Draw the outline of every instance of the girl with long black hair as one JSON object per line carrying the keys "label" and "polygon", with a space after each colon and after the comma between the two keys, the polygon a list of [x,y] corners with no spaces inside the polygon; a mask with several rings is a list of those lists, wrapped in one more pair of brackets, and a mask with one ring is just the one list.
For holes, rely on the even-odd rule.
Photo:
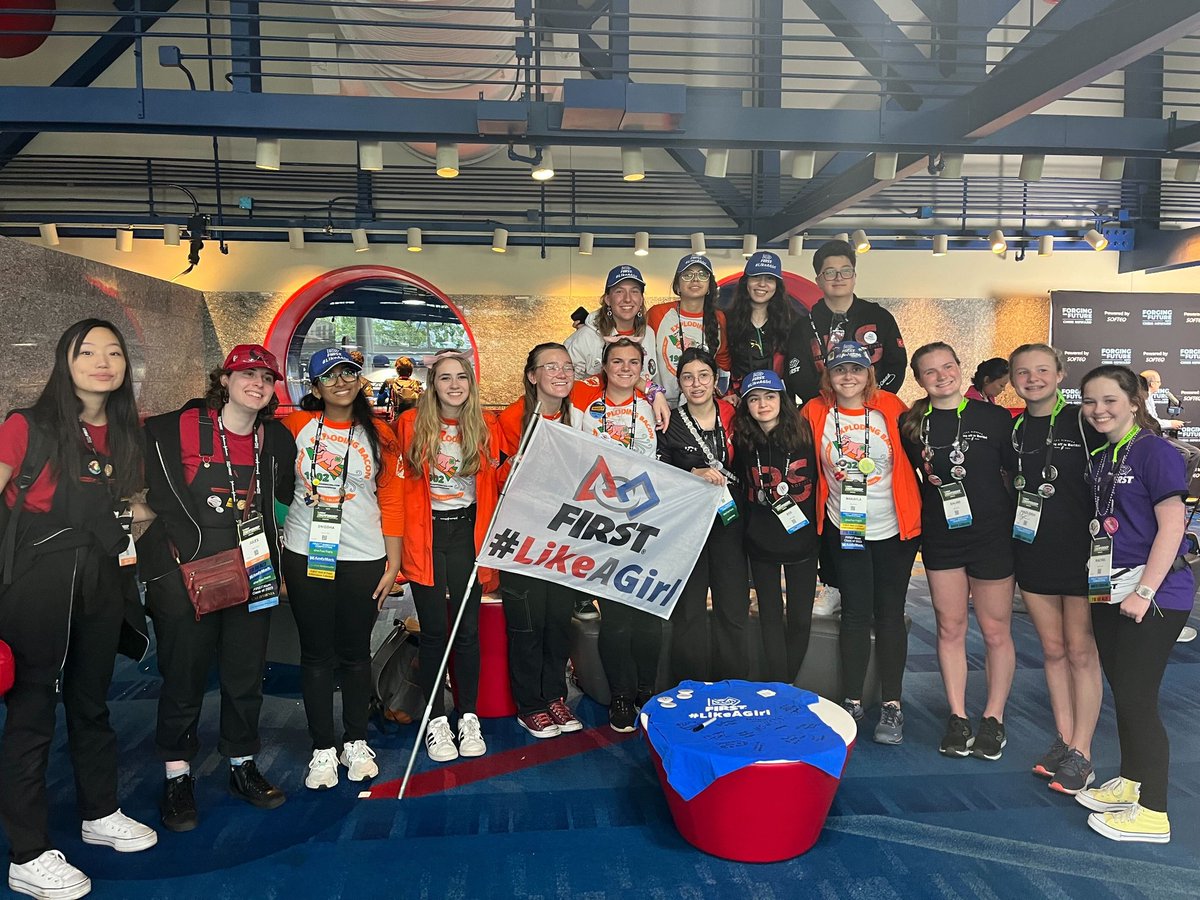
{"label": "girl with long black hair", "polygon": [[665,390],[668,403],[674,409],[681,401],[681,390],[678,380],[681,354],[692,347],[706,350],[713,356],[719,368],[728,371],[730,364],[725,314],[716,308],[718,289],[711,261],[704,255],[692,254],[679,259],[671,290],[678,296],[678,301],[656,304],[646,314],[646,329],[653,337],[654,365],[648,367]]}
{"label": "girl with long black hair", "polygon": [[731,389],[735,392],[740,388],[741,380],[751,371],[769,369],[782,377],[785,373],[786,343],[794,318],[782,276],[782,264],[778,256],[768,251],[761,251],[748,259],[744,271],[735,288],[732,304],[727,313],[731,367]]}

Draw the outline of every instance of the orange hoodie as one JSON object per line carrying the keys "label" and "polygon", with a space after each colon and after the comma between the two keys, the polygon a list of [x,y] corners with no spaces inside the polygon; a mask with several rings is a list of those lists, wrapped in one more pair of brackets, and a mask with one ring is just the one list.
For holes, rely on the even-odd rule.
{"label": "orange hoodie", "polygon": [[[902,449],[898,418],[909,408],[894,393],[879,389],[867,404],[869,409],[879,412],[884,416],[895,457],[892,476],[892,490],[901,539],[908,540],[921,535],[921,503],[920,492],[915,473]],[[810,425],[815,441],[820,442],[825,431],[826,420],[833,407],[822,393],[803,405],[801,413]],[[817,506],[817,529],[821,533],[826,517],[825,512],[828,495],[828,482],[823,476],[816,479],[818,487]]]}

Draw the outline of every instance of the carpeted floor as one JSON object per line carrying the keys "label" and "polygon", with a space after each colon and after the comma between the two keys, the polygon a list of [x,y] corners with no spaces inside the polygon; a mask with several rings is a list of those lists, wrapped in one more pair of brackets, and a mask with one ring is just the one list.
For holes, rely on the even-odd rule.
{"label": "carpeted floor", "polygon": [[[1085,810],[1028,772],[1052,736],[1038,642],[1027,616],[1013,617],[1019,666],[1007,715],[1008,745],[1001,761],[949,760],[935,752],[946,714],[933,644],[933,619],[923,580],[915,578],[909,606],[913,622],[905,695],[906,739],[899,748],[875,745],[864,727],[821,838],[810,853],[782,864],[752,865],[723,861],[692,849],[675,831],[641,736],[618,737],[606,727],[606,711],[586,698],[572,698],[589,729],[571,737],[535,743],[510,720],[484,720],[488,757],[435,767],[422,757],[410,799],[358,799],[363,786],[343,782],[328,792],[307,791],[302,782],[309,751],[296,668],[272,664],[267,677],[260,765],[289,795],[279,810],[259,812],[228,796],[224,762],[214,751],[218,695],[211,689],[202,724],[204,751],[195,770],[202,825],[188,835],[163,832],[155,850],[124,856],[82,843],[62,730],[51,760],[52,829],[63,852],[93,877],[96,897],[182,898],[485,897],[564,898],[634,897],[693,898],[1021,898],[1200,897],[1200,642],[1176,646],[1165,680],[1162,711],[1172,740],[1171,813],[1173,840],[1169,845],[1113,844],[1088,830]],[[120,663],[113,688],[111,711],[123,746],[121,792],[125,812],[155,824],[162,776],[152,748],[157,681],[152,657],[140,666]],[[378,790],[402,774],[415,725],[370,736],[381,768]],[[1111,705],[1106,701],[1094,750],[1100,778],[1116,774],[1116,740]],[[972,630],[969,706],[976,717],[983,697],[982,642]]]}

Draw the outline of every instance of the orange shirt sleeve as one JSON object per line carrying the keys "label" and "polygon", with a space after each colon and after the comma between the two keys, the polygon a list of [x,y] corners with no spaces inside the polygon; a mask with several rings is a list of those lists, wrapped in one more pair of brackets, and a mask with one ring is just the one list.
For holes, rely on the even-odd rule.
{"label": "orange shirt sleeve", "polygon": [[395,434],[386,424],[376,420],[375,425],[379,439],[381,459],[376,481],[377,501],[380,509],[382,529],[385,536],[404,536],[404,505],[403,480],[399,472],[400,461],[399,444]]}
{"label": "orange shirt sleeve", "polygon": [[715,354],[714,358],[719,368],[727,372],[732,370],[732,362],[728,339],[728,329],[725,315],[723,311],[717,310],[716,315],[718,321],[719,337],[719,345]]}

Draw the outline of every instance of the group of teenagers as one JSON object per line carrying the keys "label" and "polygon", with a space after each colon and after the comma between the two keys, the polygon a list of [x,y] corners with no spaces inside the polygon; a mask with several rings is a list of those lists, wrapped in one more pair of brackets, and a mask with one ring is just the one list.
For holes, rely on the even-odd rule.
{"label": "group of teenagers", "polygon": [[[143,658],[153,622],[161,682],[155,740],[164,775],[160,822],[171,831],[189,831],[199,824],[191,765],[201,751],[198,728],[209,670],[216,664],[220,683],[219,752],[228,759],[229,791],[258,808],[275,809],[286,797],[255,764],[270,613],[284,584],[300,640],[302,693],[312,747],[304,785],[321,790],[379,774],[368,738],[371,634],[379,609],[399,578],[410,583],[421,629],[418,678],[432,709],[424,748],[437,763],[488,751],[476,709],[479,675],[478,611],[482,592],[500,590],[507,624],[510,679],[521,728],[540,739],[583,728],[566,701],[571,619],[592,601],[558,583],[472,566],[534,417],[611,439],[728,490],[671,618],[670,677],[709,680],[747,677],[750,584],[757,595],[764,680],[794,682],[808,646],[817,574],[841,592],[840,648],[846,711],[863,720],[865,679],[873,635],[883,696],[873,739],[895,745],[903,739],[902,683],[907,651],[904,599],[920,547],[937,621],[937,647],[950,715],[939,749],[946,756],[998,759],[1006,743],[1004,711],[1016,664],[1010,628],[1014,575],[1042,642],[1056,739],[1032,770],[1092,810],[1090,827],[1116,840],[1167,841],[1168,742],[1156,706],[1168,654],[1190,612],[1195,584],[1183,560],[1186,486],[1183,457],[1157,435],[1136,374],[1104,365],[1082,378],[1082,407],[1064,403],[1062,355],[1044,343],[1023,345],[1009,359],[1012,385],[1027,406],[1016,420],[992,398],[968,399],[954,348],[939,341],[915,350],[908,368],[927,395],[910,408],[897,397],[909,361],[896,321],[880,305],[855,297],[856,257],[849,244],[832,240],[817,251],[813,266],[824,297],[804,316],[789,301],[778,255],[762,251],[749,259],[727,312],[719,310],[713,265],[699,254],[680,259],[671,287],[679,299],[646,308],[642,273],[627,264],[610,271],[599,306],[564,343],[540,343],[528,353],[518,398],[497,415],[483,410],[471,359],[453,350],[429,361],[426,390],[392,425],[374,414],[362,386],[362,364],[335,346],[308,359],[310,389],[294,412],[277,418],[279,363],[262,345],[238,345],[210,376],[206,395],[139,425],[125,340],[114,324],[92,318],[72,325],[57,343],[51,376],[36,402],[0,424],[0,481],[11,520],[0,548],[0,635],[17,661],[0,742],[0,821],[10,845],[9,887],[34,897],[83,897],[91,882],[56,849],[48,828],[46,773],[59,696],[63,701],[84,841],[131,853],[154,846],[157,832],[118,809],[116,740],[106,700],[117,653]],[[611,689],[610,726],[628,732],[654,689],[663,639],[659,618],[602,598],[598,649]],[[199,564],[230,559],[253,572],[247,602],[204,611],[191,580]],[[1113,691],[1121,750],[1119,775],[1095,788],[1090,745],[1101,703],[1101,668]],[[968,604],[973,605],[986,647],[987,698],[977,728],[966,715]],[[466,603],[454,644],[455,728],[437,677],[453,620]],[[341,733],[335,720],[334,689],[341,691]]]}

